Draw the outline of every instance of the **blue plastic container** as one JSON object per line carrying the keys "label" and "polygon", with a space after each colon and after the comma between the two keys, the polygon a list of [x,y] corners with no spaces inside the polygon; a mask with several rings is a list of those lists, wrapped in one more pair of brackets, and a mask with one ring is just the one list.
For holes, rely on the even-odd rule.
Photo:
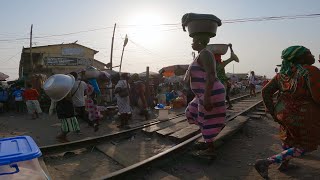
{"label": "blue plastic container", "polygon": [[0,139],[0,179],[11,179],[9,180],[20,179],[48,179],[47,175],[45,174],[40,165],[37,158],[41,156],[42,154],[38,146],[30,136],[19,136],[15,137],[7,138]]}

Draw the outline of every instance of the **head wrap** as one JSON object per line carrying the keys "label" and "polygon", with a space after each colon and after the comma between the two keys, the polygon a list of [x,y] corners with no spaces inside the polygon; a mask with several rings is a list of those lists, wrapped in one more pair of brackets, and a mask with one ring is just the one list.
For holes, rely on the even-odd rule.
{"label": "head wrap", "polygon": [[222,60],[221,55],[217,54],[214,54],[214,57],[216,61],[218,64],[222,63]]}
{"label": "head wrap", "polygon": [[280,71],[280,74],[291,76],[293,72],[292,69],[293,68],[295,67],[297,69],[298,75],[302,76],[306,76],[307,75],[307,71],[300,65],[302,64],[295,64],[295,62],[297,59],[299,57],[309,50],[306,47],[302,46],[290,46],[282,51],[282,55],[281,58],[283,59]]}

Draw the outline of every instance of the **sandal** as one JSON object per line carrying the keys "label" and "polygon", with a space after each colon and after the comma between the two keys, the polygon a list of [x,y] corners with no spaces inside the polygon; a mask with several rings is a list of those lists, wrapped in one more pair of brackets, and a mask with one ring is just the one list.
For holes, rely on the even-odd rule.
{"label": "sandal", "polygon": [[204,150],[208,149],[208,147],[207,143],[203,142],[196,141],[193,145],[193,148],[199,150]]}
{"label": "sandal", "polygon": [[256,161],[255,166],[254,166],[256,170],[261,176],[262,177],[265,179],[269,179],[268,174],[268,170],[269,164],[267,160],[263,159],[260,159]]}

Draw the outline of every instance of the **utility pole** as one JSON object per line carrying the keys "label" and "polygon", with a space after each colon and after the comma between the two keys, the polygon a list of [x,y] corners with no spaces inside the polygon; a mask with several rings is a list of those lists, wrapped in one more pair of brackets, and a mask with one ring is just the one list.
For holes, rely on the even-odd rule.
{"label": "utility pole", "polygon": [[113,62],[112,64],[113,60],[112,57],[113,59],[113,51],[114,37],[116,27],[116,23],[115,22],[114,27],[112,39],[111,48],[110,63],[110,69],[112,70],[113,66]]}
{"label": "utility pole", "polygon": [[149,106],[149,102],[148,104],[149,100],[148,102],[150,95],[149,77],[150,79],[149,74],[149,66],[147,66],[146,69],[146,98],[148,106]]}
{"label": "utility pole", "polygon": [[234,63],[233,65],[233,75],[234,73]]}
{"label": "utility pole", "polygon": [[33,74],[34,68],[34,67],[32,55],[32,38],[33,24],[31,24],[30,37],[30,58],[31,70]]}

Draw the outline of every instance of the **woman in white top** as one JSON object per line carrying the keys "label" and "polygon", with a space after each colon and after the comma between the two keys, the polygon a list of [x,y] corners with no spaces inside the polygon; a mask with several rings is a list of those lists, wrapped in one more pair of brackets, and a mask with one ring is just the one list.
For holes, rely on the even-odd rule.
{"label": "woman in white top", "polygon": [[[120,120],[121,121],[119,126],[117,127],[122,128],[129,128],[128,123],[129,119],[131,119],[131,111],[129,91],[130,87],[128,83],[129,78],[129,74],[127,73],[122,73],[118,82],[115,87],[115,92],[117,100],[118,112]],[[123,93],[124,90],[127,93]]]}
{"label": "woman in white top", "polygon": [[256,96],[255,87],[255,75],[254,71],[252,71],[250,72],[249,81],[250,95],[250,96],[254,96],[255,97]]}

